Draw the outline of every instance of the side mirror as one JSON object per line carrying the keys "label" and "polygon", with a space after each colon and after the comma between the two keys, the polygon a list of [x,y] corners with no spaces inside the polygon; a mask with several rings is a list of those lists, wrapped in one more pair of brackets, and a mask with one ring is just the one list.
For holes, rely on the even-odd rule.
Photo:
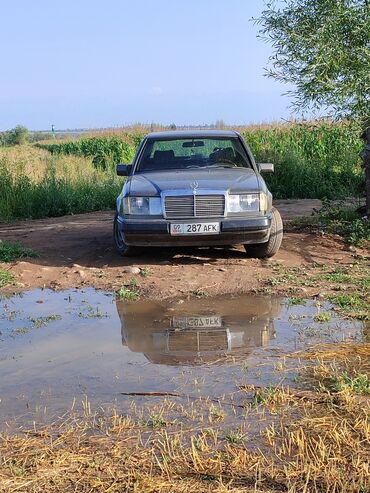
{"label": "side mirror", "polygon": [[258,163],[259,167],[261,172],[274,172],[274,164],[272,163]]}
{"label": "side mirror", "polygon": [[123,164],[121,163],[116,166],[116,172],[118,176],[128,176],[130,172],[131,168],[131,165]]}

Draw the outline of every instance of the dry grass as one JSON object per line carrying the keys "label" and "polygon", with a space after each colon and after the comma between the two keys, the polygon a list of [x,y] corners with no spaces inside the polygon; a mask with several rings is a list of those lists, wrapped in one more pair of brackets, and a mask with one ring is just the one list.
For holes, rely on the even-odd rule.
{"label": "dry grass", "polygon": [[0,148],[0,159],[8,161],[7,171],[14,177],[25,175],[29,177],[32,182],[37,183],[43,180],[52,167],[55,172],[55,178],[67,178],[71,181],[77,182],[83,175],[94,175],[96,179],[100,178],[99,173],[93,165],[91,159],[78,156],[67,156],[63,155],[55,156],[51,156],[49,152],[31,145]]}
{"label": "dry grass", "polygon": [[301,351],[293,353],[289,356],[296,358],[316,360],[342,360],[350,357],[352,361],[357,358],[365,370],[370,372],[370,343],[365,343],[358,344],[350,344],[346,343],[338,344],[320,344],[320,347],[305,351]]}
{"label": "dry grass", "polygon": [[[351,392],[312,392],[313,399],[294,398],[294,393],[281,388],[264,391],[269,398],[264,401],[234,408],[235,417],[251,424],[241,430],[225,434],[223,419],[214,419],[214,404],[208,402],[208,419],[188,403],[188,413],[199,418],[199,426],[187,426],[185,419],[175,420],[170,416],[176,409],[176,403],[167,398],[153,414],[153,407],[127,417],[116,413],[109,416],[92,412],[86,403],[84,416],[79,418],[69,417],[51,426],[32,430],[24,434],[0,436],[0,491],[29,493],[70,492],[185,492],[189,493],[222,492],[265,492],[280,491],[299,492],[364,493],[369,490],[370,425],[368,400]],[[355,357],[347,358],[347,368],[363,371],[368,362],[358,350]],[[311,369],[318,379],[322,367],[320,363]],[[242,443],[230,443],[230,437],[241,437]],[[152,420],[144,420],[148,412]]]}

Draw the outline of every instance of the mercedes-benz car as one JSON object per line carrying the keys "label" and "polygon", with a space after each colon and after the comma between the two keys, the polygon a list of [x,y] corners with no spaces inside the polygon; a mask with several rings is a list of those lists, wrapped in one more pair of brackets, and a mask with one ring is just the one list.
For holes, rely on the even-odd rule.
{"label": "mercedes-benz car", "polygon": [[119,253],[125,256],[137,255],[142,247],[210,246],[244,244],[247,254],[253,257],[263,258],[275,255],[281,244],[283,233],[282,221],[279,212],[272,205],[272,197],[260,173],[274,171],[271,163],[257,164],[250,149],[239,133],[234,131],[205,130],[201,131],[175,131],[150,133],[141,141],[132,164],[117,164],[117,175],[128,177],[117,200],[117,209],[114,221],[114,242]]}

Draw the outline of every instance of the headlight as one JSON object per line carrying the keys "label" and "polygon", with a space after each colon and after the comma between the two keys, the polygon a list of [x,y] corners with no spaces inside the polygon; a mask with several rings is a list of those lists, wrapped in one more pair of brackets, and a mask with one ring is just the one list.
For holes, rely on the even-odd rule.
{"label": "headlight", "polygon": [[126,197],[121,201],[122,212],[123,214],[140,215],[162,215],[161,201],[160,197]]}
{"label": "headlight", "polygon": [[247,212],[259,212],[259,195],[260,194],[256,193],[251,194],[229,195],[228,206],[228,212],[236,213]]}

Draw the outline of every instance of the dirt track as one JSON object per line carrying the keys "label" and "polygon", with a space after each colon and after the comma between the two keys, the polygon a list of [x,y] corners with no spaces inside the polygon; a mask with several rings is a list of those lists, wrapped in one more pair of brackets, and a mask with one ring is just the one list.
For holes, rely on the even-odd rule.
{"label": "dirt track", "polygon": [[[350,264],[353,260],[353,255],[339,238],[331,238],[305,233],[285,232],[283,245],[277,256],[269,261],[245,258],[244,247],[203,249],[149,249],[141,256],[134,258],[122,258],[116,253],[112,244],[112,212],[93,213],[40,220],[24,221],[0,225],[0,239],[11,241],[19,241],[38,252],[39,258],[3,265],[15,275],[20,284],[20,288],[49,287],[56,289],[90,286],[111,290],[120,288],[135,277],[144,296],[160,299],[185,296],[202,292],[213,294],[245,292],[255,289],[260,285],[259,279],[270,276],[273,263],[278,262],[287,267],[298,266],[314,262],[325,264]],[[282,214],[285,223],[294,217],[311,215],[313,208],[320,207],[320,200],[300,200],[298,201],[276,201],[275,204]],[[147,268],[149,272],[147,276],[124,271],[129,267]]]}

